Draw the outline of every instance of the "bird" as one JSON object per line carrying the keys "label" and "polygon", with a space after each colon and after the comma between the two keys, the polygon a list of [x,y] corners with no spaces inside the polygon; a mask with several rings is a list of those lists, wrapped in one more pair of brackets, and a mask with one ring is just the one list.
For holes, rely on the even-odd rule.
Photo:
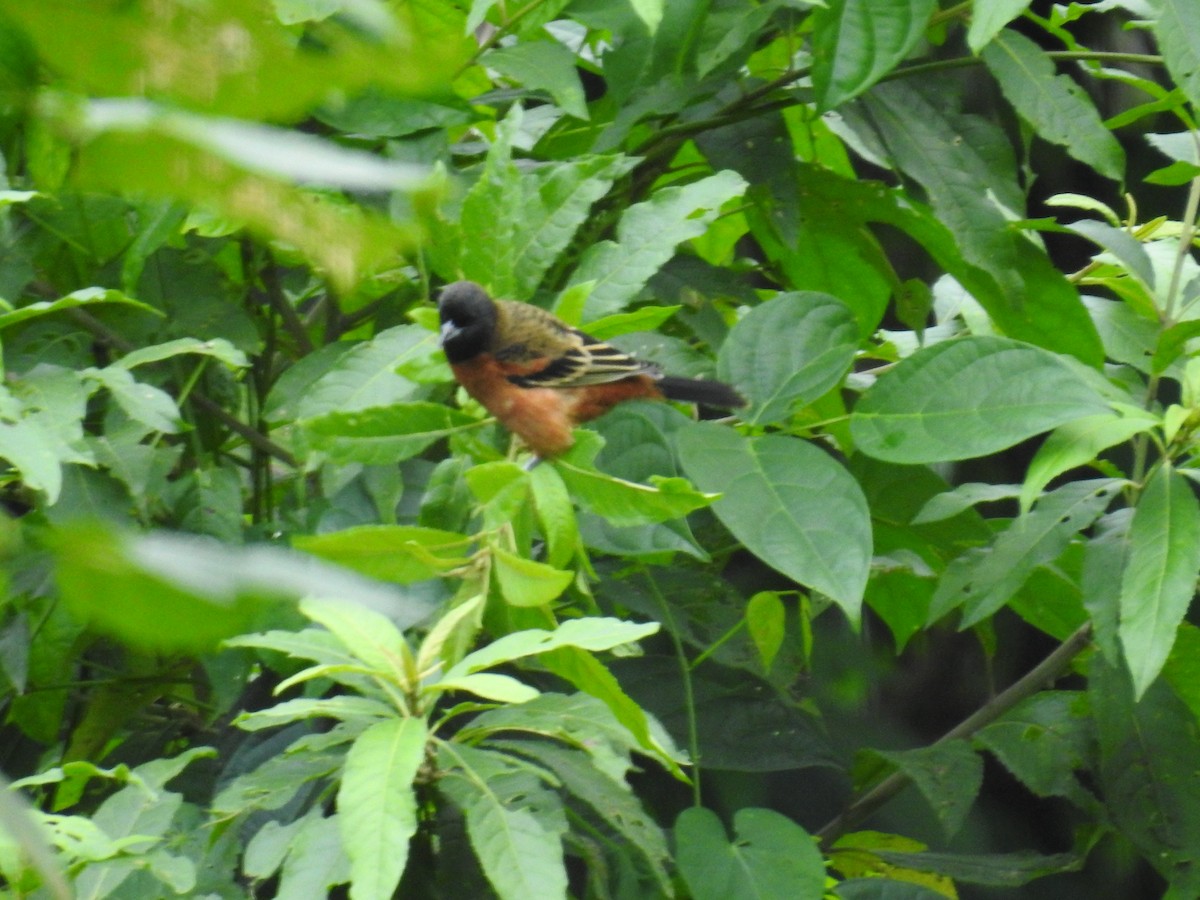
{"label": "bird", "polygon": [[530,464],[568,452],[574,442],[572,427],[599,417],[617,404],[632,399],[669,399],[728,409],[744,406],[747,402],[733,387],[720,381],[668,376],[655,363],[636,358],[567,324],[550,312],[528,303],[492,298],[477,282],[459,281],[444,286],[438,298],[441,344],[457,382],[536,455]]}

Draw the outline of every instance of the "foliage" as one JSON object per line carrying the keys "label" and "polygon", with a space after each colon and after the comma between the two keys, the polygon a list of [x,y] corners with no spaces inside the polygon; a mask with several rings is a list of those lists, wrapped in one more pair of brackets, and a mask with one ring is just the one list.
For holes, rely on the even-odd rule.
{"label": "foliage", "polygon": [[[968,897],[972,890],[1125,893],[1200,894],[1200,677],[1192,602],[1200,559],[1196,450],[1200,416],[1200,273],[1193,252],[1200,199],[1200,0],[1050,4],[916,0],[454,3],[450,0],[208,0],[98,4],[0,3],[0,495],[4,499],[0,675],[6,789],[0,791],[0,877],[9,896],[151,897]],[[727,421],[664,403],[626,404],[578,434],[569,454],[535,466],[454,382],[439,349],[432,296],[459,277],[540,306],[679,375],[727,379],[749,402]]]}

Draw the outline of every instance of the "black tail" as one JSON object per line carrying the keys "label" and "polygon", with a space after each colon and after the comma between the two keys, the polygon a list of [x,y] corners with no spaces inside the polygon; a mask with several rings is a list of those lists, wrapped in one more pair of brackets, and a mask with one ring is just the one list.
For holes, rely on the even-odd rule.
{"label": "black tail", "polygon": [[727,409],[742,407],[746,405],[746,400],[731,386],[719,381],[686,378],[673,376],[663,376],[654,382],[658,388],[668,399]]}

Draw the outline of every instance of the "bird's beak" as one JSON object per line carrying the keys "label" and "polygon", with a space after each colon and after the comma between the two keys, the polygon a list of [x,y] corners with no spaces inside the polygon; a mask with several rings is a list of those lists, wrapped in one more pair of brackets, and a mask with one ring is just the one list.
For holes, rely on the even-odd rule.
{"label": "bird's beak", "polygon": [[440,340],[443,345],[452,337],[461,331],[461,328],[452,321],[446,321],[441,324],[440,331]]}

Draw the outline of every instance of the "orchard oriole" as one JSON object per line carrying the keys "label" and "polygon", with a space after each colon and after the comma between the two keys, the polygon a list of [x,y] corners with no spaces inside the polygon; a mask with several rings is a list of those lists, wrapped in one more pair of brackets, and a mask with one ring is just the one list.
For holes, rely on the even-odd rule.
{"label": "orchard oriole", "polygon": [[654,363],[637,359],[564,323],[554,315],[532,304],[492,299],[478,284],[461,280],[446,286],[438,297],[442,345],[457,381],[511,432],[519,436],[540,459],[563,453],[573,445],[572,426],[598,417],[618,403],[636,398],[669,399],[727,408],[743,406],[746,401],[729,385],[716,381],[667,376]]}

